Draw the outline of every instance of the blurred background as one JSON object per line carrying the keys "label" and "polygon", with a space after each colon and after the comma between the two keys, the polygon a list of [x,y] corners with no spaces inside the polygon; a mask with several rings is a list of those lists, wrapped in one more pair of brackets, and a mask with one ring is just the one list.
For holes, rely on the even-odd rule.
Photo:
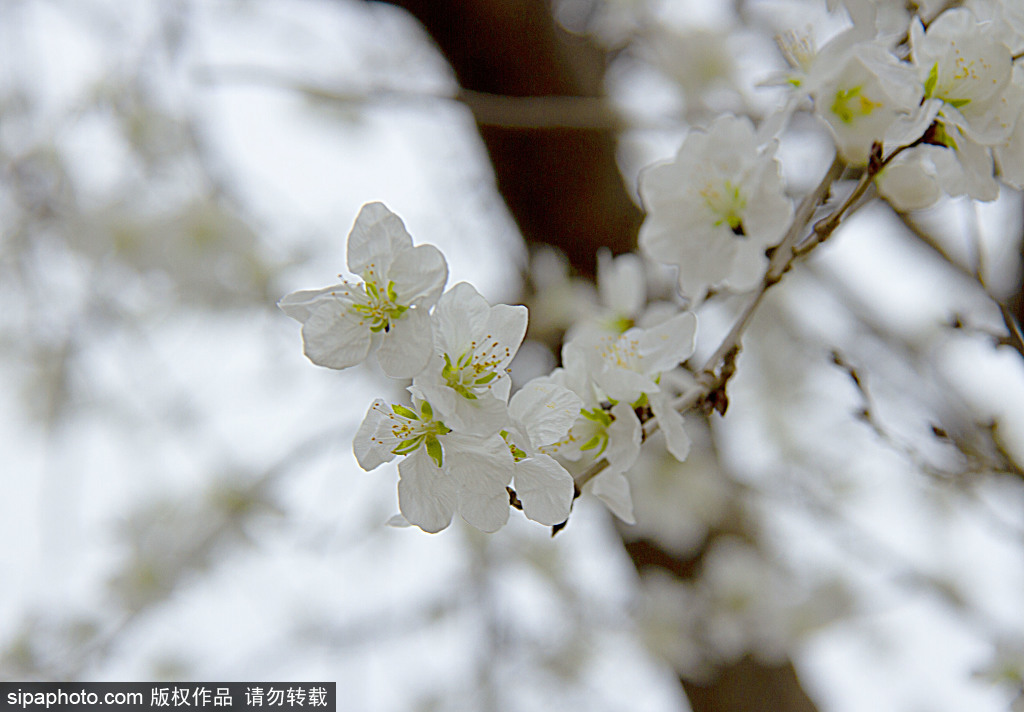
{"label": "blurred background", "polygon": [[[373,397],[401,398],[400,388],[367,368],[333,373],[303,358],[298,326],[274,307],[283,293],[330,284],[345,270],[345,237],[361,204],[380,199],[403,218],[415,241],[436,244],[449,259],[451,283],[470,280],[487,299],[531,306],[531,332],[512,373],[519,382],[553,367],[565,326],[602,303],[593,281],[598,250],[630,251],[641,221],[635,182],[643,165],[671,158],[688,130],[725,111],[762,118],[785,99],[762,82],[785,65],[773,37],[794,28],[824,40],[844,25],[817,0],[401,0],[2,0],[0,18],[0,678],[7,680],[336,680],[340,710],[413,710],[980,711],[1024,706],[1024,346],[1011,330],[1021,318],[1021,197],[1008,188],[990,205],[951,200],[909,216],[873,200],[768,296],[745,339],[725,416],[689,418],[695,449],[684,466],[650,454],[630,473],[639,523],[626,527],[586,497],[558,537],[519,516],[491,537],[458,523],[436,536],[384,524],[397,510],[394,466],[363,473],[351,454],[351,438]],[[832,158],[830,136],[812,116],[796,114],[779,151],[790,192],[797,198],[817,182]],[[722,295],[702,307],[700,357],[712,351],[742,302]],[[671,279],[652,269],[649,298],[672,300]],[[908,17],[902,2],[889,7],[895,22]]]}

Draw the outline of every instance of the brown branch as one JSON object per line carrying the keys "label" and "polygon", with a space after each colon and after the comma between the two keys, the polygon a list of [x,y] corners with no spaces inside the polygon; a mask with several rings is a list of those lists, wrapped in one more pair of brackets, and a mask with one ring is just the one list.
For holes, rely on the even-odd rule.
{"label": "brown branch", "polygon": [[976,284],[997,307],[1008,333],[1006,337],[1000,338],[1000,343],[1013,347],[1024,359],[1024,333],[1021,328],[1021,319],[1024,315],[1024,282],[1018,287],[1016,298],[1008,302],[1001,299],[991,292],[984,280],[980,268],[973,270],[959,262],[947,253],[931,234],[926,231],[906,213],[898,210],[890,205],[892,211],[907,230],[922,244],[961,275]]}

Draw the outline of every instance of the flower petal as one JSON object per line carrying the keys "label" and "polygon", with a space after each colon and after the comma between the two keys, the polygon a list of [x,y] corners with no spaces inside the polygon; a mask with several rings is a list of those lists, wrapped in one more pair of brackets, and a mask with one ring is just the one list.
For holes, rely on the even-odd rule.
{"label": "flower petal", "polygon": [[509,355],[498,367],[503,369],[511,361],[522,342],[528,325],[528,311],[526,306],[499,304],[491,307],[487,325],[487,333],[504,346],[508,347]]}
{"label": "flower petal", "polygon": [[433,312],[436,336],[435,347],[438,352],[457,356],[467,349],[472,341],[486,329],[490,313],[490,305],[470,283],[460,282],[452,287],[441,296]]}
{"label": "flower petal", "polygon": [[500,436],[481,438],[453,434],[444,437],[446,469],[458,487],[458,509],[463,518],[473,526],[486,532],[492,532],[502,527],[508,519],[510,503],[506,487],[511,481],[514,468],[514,462],[507,446]]}
{"label": "flower petal", "polygon": [[398,252],[392,263],[386,279],[394,282],[398,303],[406,306],[417,303],[427,310],[436,303],[444,288],[448,275],[448,266],[442,253],[433,245],[420,245],[411,249]]}
{"label": "flower petal", "polygon": [[554,525],[564,521],[568,518],[573,499],[574,489],[573,478],[562,466],[551,457],[542,454],[516,463],[514,476],[516,493],[523,507],[524,514],[530,519],[544,525]]}
{"label": "flower petal", "polygon": [[457,487],[450,477],[437,466],[422,447],[399,463],[400,479],[398,485],[398,494],[400,511],[406,520],[429,533],[439,532],[449,525],[458,500]]}
{"label": "flower petal", "polygon": [[388,331],[382,335],[381,344],[377,351],[377,359],[382,369],[389,377],[401,379],[412,378],[422,371],[433,354],[433,341],[430,317],[426,310],[422,308],[408,309],[399,319],[392,322]]}
{"label": "flower petal", "polygon": [[577,418],[583,405],[582,400],[573,392],[546,379],[534,379],[522,387],[512,398],[509,404],[509,415],[516,421],[522,424],[532,447],[536,448],[556,442],[565,436]]}
{"label": "flower petal", "polygon": [[278,307],[288,316],[300,322],[305,322],[309,317],[314,307],[321,302],[332,298],[336,292],[346,289],[346,285],[340,284],[316,290],[302,290],[290,293],[281,298],[277,303]]}
{"label": "flower petal", "polygon": [[443,420],[447,425],[455,430],[471,435],[484,436],[495,434],[506,424],[508,416],[506,403],[497,397],[486,395],[471,400],[456,394],[452,400],[453,407],[451,411],[443,412]]}
{"label": "flower petal", "polygon": [[639,456],[642,439],[642,427],[633,409],[624,402],[620,402],[610,410],[614,420],[607,429],[609,440],[604,456],[608,461],[612,470],[623,472],[631,467]]}
{"label": "flower petal", "polygon": [[377,281],[388,273],[395,255],[412,247],[412,239],[400,218],[378,201],[362,206],[348,237],[347,250],[347,261],[350,271],[361,276],[368,281]]}
{"label": "flower petal", "polygon": [[636,253],[627,253],[614,258],[608,248],[600,248],[597,257],[597,281],[600,297],[605,306],[614,309],[617,314],[630,316],[639,314],[647,302],[646,288],[647,282],[642,259]]}
{"label": "flower petal", "polygon": [[591,482],[590,489],[593,494],[603,501],[612,513],[627,524],[636,524],[635,520],[629,482],[621,472],[613,472],[605,471],[596,476]]}
{"label": "flower petal", "polygon": [[310,305],[308,316],[303,323],[302,336],[305,354],[315,364],[336,369],[343,369],[359,364],[365,360],[369,352],[371,344],[371,333],[368,326],[359,315],[348,308],[348,304],[339,298],[319,300]]}
{"label": "flower petal", "polygon": [[659,424],[660,429],[664,434],[667,448],[674,457],[681,462],[685,461],[690,451],[691,441],[684,427],[684,418],[678,411],[671,407],[670,401],[664,393],[651,395],[650,400],[651,408]]}
{"label": "flower petal", "polygon": [[640,338],[640,349],[643,371],[648,374],[655,374],[674,368],[692,355],[695,348],[696,328],[697,323],[696,316],[691,312],[683,312],[662,323],[645,330]]}
{"label": "flower petal", "polygon": [[393,459],[394,455],[386,447],[382,447],[380,441],[376,436],[377,432],[381,425],[386,419],[383,411],[388,407],[383,400],[378,398],[373,401],[353,440],[353,451],[360,466],[367,471],[371,471],[380,465]]}

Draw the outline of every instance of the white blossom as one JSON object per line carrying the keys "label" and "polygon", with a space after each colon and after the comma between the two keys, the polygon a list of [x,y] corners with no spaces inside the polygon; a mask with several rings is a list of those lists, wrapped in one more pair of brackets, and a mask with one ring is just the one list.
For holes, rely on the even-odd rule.
{"label": "white blossom", "polygon": [[603,458],[609,463],[605,469],[584,486],[584,490],[600,498],[616,516],[628,523],[635,523],[628,481],[623,473],[633,466],[640,454],[642,438],[642,427],[631,406],[626,403],[612,404],[600,401],[595,390],[583,372],[558,368],[549,376],[538,380],[564,386],[580,397],[583,407],[565,437],[539,449],[545,454],[586,467]]}
{"label": "white blossom", "polygon": [[579,415],[583,404],[580,398],[570,390],[544,379],[535,379],[515,393],[509,403],[509,424],[501,434],[509,446],[515,462],[514,488],[527,517],[542,524],[553,525],[565,521],[568,517],[574,494],[574,485],[572,475],[551,456],[542,452],[542,448],[562,440]]}
{"label": "white blossom", "polygon": [[424,367],[432,351],[432,340],[429,310],[440,296],[447,278],[448,268],[443,255],[432,245],[414,246],[400,218],[379,202],[363,205],[348,238],[347,258],[349,271],[362,277],[362,283],[344,282],[323,289],[297,291],[283,297],[277,304],[284,312],[301,323],[304,352],[313,363],[335,369],[345,369],[363,362],[374,349],[381,367],[387,375],[397,378],[411,378]]}
{"label": "white blossom", "polygon": [[893,56],[885,47],[872,42],[858,44],[847,52],[837,70],[814,89],[815,111],[829,125],[841,156],[852,165],[866,165],[872,146],[875,142],[883,143],[892,126],[901,118],[910,116],[921,104],[923,89],[912,70]]}
{"label": "white blossom", "polygon": [[600,321],[604,322],[609,330],[621,332],[635,324],[647,303],[646,285],[647,281],[642,258],[633,252],[613,257],[607,248],[601,248],[597,255],[597,285],[601,308]]}
{"label": "white blossom", "polygon": [[634,403],[643,395],[660,392],[658,381],[661,373],[677,366],[691,356],[695,348],[696,318],[692,312],[683,312],[651,328],[633,327],[620,334],[587,334],[568,342],[563,349],[563,358],[567,365],[572,364],[586,371],[590,379],[610,400]]}
{"label": "white blossom", "polygon": [[[995,177],[994,152],[1006,166],[1007,180],[1015,185],[1020,177],[1014,163],[1021,155],[1013,134],[1024,104],[1024,82],[1016,81],[1011,49],[1000,40],[1000,34],[991,22],[980,22],[968,9],[956,8],[943,13],[925,29],[919,18],[910,25],[911,56],[923,89],[924,100],[918,111],[916,126],[926,128],[920,143],[908,151],[904,166],[920,166],[924,181],[933,178],[943,192],[951,196],[965,195],[982,200],[994,200],[999,192]],[[915,192],[899,184],[894,202],[899,202],[902,194]],[[903,168],[902,181],[910,178],[909,168]],[[901,139],[904,143],[916,130]]]}
{"label": "white blossom", "polygon": [[758,145],[753,126],[748,119],[726,115],[716,120],[708,131],[693,131],[686,138],[673,161],[647,169],[640,175],[640,190],[647,212],[639,237],[640,247],[651,260],[678,266],[679,287],[683,295],[695,301],[701,301],[709,288],[727,288],[739,291],[749,290],[756,286],[767,268],[766,249],[780,241],[791,220],[792,204],[785,195],[774,143],[762,148]]}
{"label": "white blossom", "polygon": [[509,514],[509,497],[506,489],[512,478],[514,462],[505,441],[499,436],[477,437],[454,432],[435,417],[429,402],[413,397],[414,408],[387,404],[380,398],[373,402],[354,439],[353,446],[357,461],[368,472],[400,455],[398,493],[399,507],[404,519],[430,533],[438,532],[450,524],[453,515],[456,511],[470,524],[486,532],[496,531],[507,521]]}
{"label": "white blossom", "polygon": [[527,310],[524,306],[490,305],[470,284],[463,282],[454,286],[440,298],[432,314],[434,355],[413,382],[414,392],[432,403],[444,420],[455,430],[469,434],[486,435],[497,433],[507,420],[507,404],[511,384],[506,369],[519,347],[525,334],[528,319]]}

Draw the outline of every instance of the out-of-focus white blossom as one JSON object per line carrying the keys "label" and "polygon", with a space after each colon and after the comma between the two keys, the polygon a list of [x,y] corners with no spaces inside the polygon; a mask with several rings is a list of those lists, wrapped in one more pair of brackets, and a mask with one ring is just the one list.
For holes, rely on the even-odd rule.
{"label": "out-of-focus white blossom", "polygon": [[597,256],[597,286],[603,313],[603,321],[607,322],[607,329],[621,333],[635,324],[647,304],[646,285],[647,281],[642,258],[633,252],[613,257],[608,249],[602,247]]}
{"label": "out-of-focus white blossom", "polygon": [[636,326],[649,327],[659,324],[678,314],[679,310],[677,305],[667,301],[648,302],[649,268],[654,267],[636,253],[627,253],[613,257],[609,249],[601,248],[597,256],[597,289],[599,298],[596,304],[590,304],[586,310],[582,310],[576,321],[567,332],[565,340],[570,341],[578,338],[589,339],[599,339],[610,336],[617,337],[627,330]]}
{"label": "out-of-focus white blossom", "polygon": [[695,445],[685,463],[670,455],[659,442],[665,435],[659,432],[651,438],[631,472],[631,480],[637,523],[630,535],[655,541],[665,550],[681,556],[693,555],[711,530],[725,517],[732,498],[736,497],[735,486],[717,460],[708,425],[704,419],[695,417],[687,420],[686,431],[695,435]]}
{"label": "out-of-focus white blossom", "polygon": [[506,411],[511,382],[506,369],[519,347],[526,332],[528,317],[527,309],[523,306],[491,305],[470,284],[463,282],[454,286],[440,298],[432,315],[434,355],[414,380],[413,389],[420,397],[430,401],[450,427],[461,432],[478,435],[490,435],[498,432],[508,419]]}
{"label": "out-of-focus white blossom", "polygon": [[704,557],[699,584],[704,602],[706,634],[713,651],[724,661],[735,661],[751,650],[760,653],[761,659],[770,659],[784,652],[788,643],[784,623],[785,598],[779,572],[753,547],[735,538],[722,538],[715,541]]}
{"label": "out-of-focus white blossom", "polygon": [[908,116],[920,106],[923,90],[913,71],[894,57],[886,48],[874,43],[861,43],[850,49],[835,72],[814,89],[815,112],[827,123],[833,134],[839,154],[851,165],[865,165],[868,161],[872,145],[876,142],[884,143],[887,135],[898,119]]}
{"label": "out-of-focus white blossom", "polygon": [[923,101],[912,129],[898,141],[907,145],[909,139],[923,135],[922,144],[909,149],[900,169],[879,184],[884,195],[891,196],[895,205],[920,203],[909,196],[922,197],[932,192],[930,187],[916,190],[911,186],[915,169],[924,183],[934,181],[945,194],[952,196],[966,195],[979,200],[994,200],[998,194],[998,184],[995,177],[994,154],[1004,166],[1004,180],[1016,186],[1023,177],[1016,166],[1024,156],[1024,144],[1014,139],[1014,132],[1024,105],[1024,84],[1014,66],[1012,50],[1000,39],[1005,36],[990,22],[981,22],[969,9],[957,8],[944,12],[926,27],[916,18],[910,28],[911,59],[923,88]]}
{"label": "out-of-focus white blossom", "polygon": [[760,281],[767,267],[766,249],[780,241],[792,217],[792,203],[785,195],[774,143],[763,147],[758,145],[753,126],[748,119],[727,115],[717,119],[707,131],[695,130],[688,135],[673,161],[647,169],[640,175],[640,192],[648,213],[639,235],[640,247],[654,261],[677,266],[679,287],[684,296],[696,302],[702,300],[709,288],[726,288],[738,291],[749,291]]}
{"label": "out-of-focus white blossom", "polygon": [[573,325],[586,319],[599,310],[597,293],[591,282],[571,275],[568,261],[561,252],[546,246],[541,246],[531,252],[529,276],[533,291],[528,303],[530,309],[529,332],[530,337],[542,341],[547,341],[558,337]]}
{"label": "out-of-focus white blossom", "polygon": [[700,618],[702,612],[693,587],[663,571],[653,570],[644,574],[641,581],[641,598],[638,616],[638,629],[642,639],[648,649],[670,663],[675,671],[685,676],[687,680],[702,680],[711,676],[714,672],[707,664],[703,641],[699,638]]}
{"label": "out-of-focus white blossom", "polygon": [[425,366],[433,350],[429,310],[438,299],[447,280],[447,264],[442,254],[432,245],[414,246],[400,218],[378,202],[363,205],[349,234],[347,257],[349,270],[363,278],[363,283],[344,282],[323,289],[297,291],[283,297],[277,304],[284,312],[301,323],[304,352],[313,363],[335,369],[345,369],[363,362],[374,349],[381,367],[387,375],[397,378],[411,378]]}

